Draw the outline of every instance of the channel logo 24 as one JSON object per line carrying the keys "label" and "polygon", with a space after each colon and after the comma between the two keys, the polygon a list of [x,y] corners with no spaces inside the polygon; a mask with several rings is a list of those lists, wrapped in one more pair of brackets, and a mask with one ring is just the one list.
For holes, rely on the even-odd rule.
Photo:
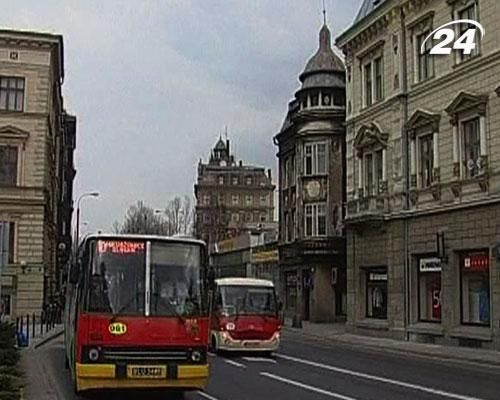
{"label": "channel logo 24", "polygon": [[[470,55],[477,46],[476,43],[476,38],[477,30],[479,30],[481,34],[481,38],[485,36],[485,31],[482,25],[478,22],[474,20],[464,19],[454,20],[439,27],[429,34],[422,42],[420,50],[421,54],[426,53],[426,45],[427,41],[432,39],[439,42],[431,48],[429,54],[436,55],[447,55],[451,54],[452,50],[462,51],[464,55]],[[474,28],[467,29],[459,38],[455,40],[456,34],[455,30],[448,26],[466,24],[474,26]]]}

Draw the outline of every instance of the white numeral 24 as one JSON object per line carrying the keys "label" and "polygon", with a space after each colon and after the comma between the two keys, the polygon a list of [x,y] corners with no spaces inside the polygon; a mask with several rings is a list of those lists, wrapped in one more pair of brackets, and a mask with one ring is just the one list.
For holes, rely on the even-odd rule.
{"label": "white numeral 24", "polygon": [[[455,31],[449,28],[444,28],[437,31],[436,32],[433,37],[434,40],[439,40],[444,37],[445,37],[441,42],[436,45],[430,50],[430,54],[437,55],[450,55],[452,50],[449,46],[455,38]],[[470,55],[472,51],[476,48],[475,38],[476,32],[475,28],[469,29],[453,43],[453,50],[462,50],[463,54]]]}

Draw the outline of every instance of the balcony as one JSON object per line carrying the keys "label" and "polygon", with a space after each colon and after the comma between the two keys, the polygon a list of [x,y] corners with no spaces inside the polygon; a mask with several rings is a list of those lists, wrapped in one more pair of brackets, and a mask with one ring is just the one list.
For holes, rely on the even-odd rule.
{"label": "balcony", "polygon": [[[348,200],[346,214],[346,224],[351,225],[374,222],[374,223],[384,221],[384,215],[389,212],[389,198],[385,195],[380,194],[376,195],[365,196],[356,199]],[[360,197],[363,193],[359,193]]]}

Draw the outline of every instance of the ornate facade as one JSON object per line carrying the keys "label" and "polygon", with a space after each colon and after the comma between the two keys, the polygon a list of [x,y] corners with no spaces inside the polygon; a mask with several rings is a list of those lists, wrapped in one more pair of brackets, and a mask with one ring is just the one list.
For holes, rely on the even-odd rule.
{"label": "ornate facade", "polygon": [[304,71],[299,78],[302,84],[289,105],[289,110],[281,129],[274,139],[278,148],[279,170],[280,175],[279,186],[279,258],[285,311],[289,316],[319,322],[334,321],[345,314],[345,243],[343,227],[343,205],[345,198],[345,71],[343,63],[334,53],[331,46],[330,32],[326,24],[320,30],[318,51],[308,62]]}
{"label": "ornate facade", "polygon": [[[348,244],[348,325],[351,331],[422,341],[500,348],[500,330],[498,326],[500,301],[498,274],[499,267],[500,197],[500,142],[495,132],[500,128],[498,84],[500,69],[500,50],[496,37],[500,10],[495,0],[391,0],[379,1],[365,0],[353,25],[336,40],[345,53],[347,70],[347,209],[346,220]],[[486,30],[486,37],[476,37],[476,47],[470,55],[455,50],[449,55],[432,56],[429,51],[433,41],[424,41],[434,30],[453,19],[472,19],[480,22]],[[454,24],[456,37],[470,27]]]}
{"label": "ornate facade", "polygon": [[76,129],[76,118],[67,114],[64,109],[61,91],[64,76],[63,55],[63,41],[61,36],[41,33],[0,30],[0,267],[2,308],[5,316],[12,317],[40,311],[44,302],[53,301],[60,291],[62,266],[68,260],[71,243],[72,190],[75,173],[73,163]]}

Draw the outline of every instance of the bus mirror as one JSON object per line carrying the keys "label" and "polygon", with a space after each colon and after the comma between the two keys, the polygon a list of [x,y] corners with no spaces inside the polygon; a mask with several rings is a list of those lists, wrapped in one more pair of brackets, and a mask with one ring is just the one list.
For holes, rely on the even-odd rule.
{"label": "bus mirror", "polygon": [[71,265],[69,275],[69,280],[71,284],[76,284],[79,282],[80,272],[80,267],[81,265],[79,261],[78,261]]}

